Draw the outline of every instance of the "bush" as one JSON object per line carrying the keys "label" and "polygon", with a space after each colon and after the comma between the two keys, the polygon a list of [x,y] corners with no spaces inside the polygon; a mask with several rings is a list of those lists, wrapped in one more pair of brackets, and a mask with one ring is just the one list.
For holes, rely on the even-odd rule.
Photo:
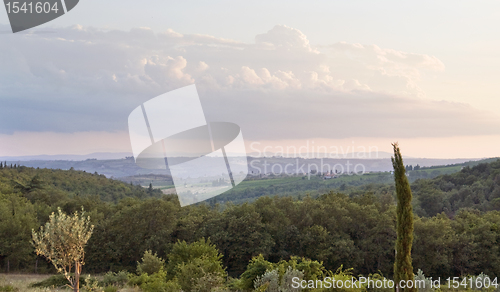
{"label": "bush", "polygon": [[[129,283],[130,286],[137,286],[141,288],[145,292],[177,292],[181,290],[181,288],[177,282],[173,280],[167,282],[166,277],[166,273],[162,267],[158,272],[148,276],[147,272],[137,276],[131,276]],[[114,290],[109,292],[115,292]]]}
{"label": "bush", "polygon": [[192,292],[204,292],[221,291],[224,289],[223,282],[224,284],[224,280],[219,274],[209,273],[205,273],[202,277],[196,280],[196,284],[194,286],[192,290]]}
{"label": "bush", "polygon": [[292,284],[293,284],[292,280],[295,276],[301,280],[304,278],[304,274],[300,271],[296,270],[289,266],[286,270],[282,277],[280,282],[280,278],[278,270],[267,271],[263,275],[256,278],[254,282],[254,286],[257,291],[276,292],[288,292],[301,291],[301,288],[293,288]]}
{"label": "bush", "polygon": [[[211,244],[210,239],[204,240],[206,239],[202,238],[195,242],[189,244],[185,241],[179,241],[175,243],[168,257],[169,261],[167,267],[168,277],[169,279],[173,278],[176,274],[181,265],[189,262],[199,258],[204,258],[210,261],[215,262],[221,262],[222,255],[219,252],[217,248],[214,244]],[[205,270],[206,273],[211,272],[206,270]]]}
{"label": "bush", "polygon": [[[254,285],[255,289],[259,289],[259,291],[274,292],[278,292],[279,286],[279,274],[277,270],[273,270],[271,271],[267,271],[261,276],[257,276],[257,277],[254,281]],[[262,287],[266,287],[264,289],[260,288]]]}
{"label": "bush", "polygon": [[214,261],[210,258],[201,257],[203,258],[196,258],[186,263],[182,263],[182,264],[178,266],[178,271],[176,275],[178,282],[184,291],[192,291],[197,281],[209,273],[213,277],[217,277],[223,279],[226,274],[222,265],[220,261]]}
{"label": "bush", "polygon": [[248,265],[246,270],[241,276],[239,281],[235,283],[236,288],[246,290],[254,288],[254,282],[257,277],[262,275],[268,270],[273,270],[273,264],[264,259],[265,258],[261,255],[253,258]]}
{"label": "bush", "polygon": [[139,287],[143,284],[147,282],[149,279],[150,278],[148,274],[143,274],[139,275],[131,275],[127,284],[133,287],[137,286]]}
{"label": "bush", "polygon": [[424,281],[424,287],[417,290],[420,292],[430,292],[434,290],[434,289],[431,288],[431,278],[426,278],[422,270],[420,269],[418,269],[418,271],[416,275],[415,274],[414,279],[420,281]]}
{"label": "bush", "polygon": [[160,269],[164,267],[165,261],[162,259],[158,257],[156,253],[153,254],[151,250],[146,250],[142,258],[142,262],[137,264],[137,270],[138,274],[141,274],[146,273],[149,275],[151,275],[160,271]]}
{"label": "bush", "polygon": [[128,277],[128,272],[124,271],[119,271],[121,272],[115,273],[110,271],[104,275],[102,282],[102,286],[111,286],[122,287],[126,285],[129,280]]}
{"label": "bush", "polygon": [[86,291],[91,292],[103,292],[103,290],[99,282],[96,278],[94,278],[89,275],[85,278],[85,283],[83,287]]}

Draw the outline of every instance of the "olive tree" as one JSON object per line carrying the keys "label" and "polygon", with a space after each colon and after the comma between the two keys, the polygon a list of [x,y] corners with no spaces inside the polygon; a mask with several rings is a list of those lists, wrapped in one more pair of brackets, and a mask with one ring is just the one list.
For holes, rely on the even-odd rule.
{"label": "olive tree", "polygon": [[41,227],[38,233],[32,230],[32,235],[33,241],[37,255],[42,255],[52,262],[58,272],[63,274],[69,281],[69,285],[75,292],[79,292],[79,280],[84,262],[84,247],[91,236],[94,228],[90,223],[90,217],[84,217],[83,207],[80,214],[76,211],[73,216],[67,215],[58,208],[58,214],[53,213],[50,215],[49,220],[45,225]]}

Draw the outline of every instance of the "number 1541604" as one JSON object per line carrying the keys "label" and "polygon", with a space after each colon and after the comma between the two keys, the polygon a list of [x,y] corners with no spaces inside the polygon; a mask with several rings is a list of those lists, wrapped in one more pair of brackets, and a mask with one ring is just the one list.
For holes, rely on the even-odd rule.
{"label": "number 1541604", "polygon": [[7,2],[5,3],[7,10],[8,15],[12,13],[15,14],[22,13],[28,14],[38,13],[36,14],[44,13],[48,14],[49,13],[57,13],[59,9],[58,6],[58,2],[53,3],[47,2]]}

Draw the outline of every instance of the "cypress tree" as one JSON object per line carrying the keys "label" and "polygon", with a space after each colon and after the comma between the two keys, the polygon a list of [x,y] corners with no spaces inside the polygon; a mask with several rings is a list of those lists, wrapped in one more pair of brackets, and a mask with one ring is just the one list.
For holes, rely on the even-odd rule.
{"label": "cypress tree", "polygon": [[[413,212],[411,203],[412,199],[412,194],[406,173],[398,143],[392,144],[394,152],[394,157],[391,157],[394,170],[394,176],[396,188],[397,204],[397,218],[396,227],[397,233],[395,262],[394,267],[394,272],[395,290],[398,291],[397,286],[401,280],[413,282],[414,278],[412,263],[411,252],[413,240]],[[416,292],[417,288],[405,288],[399,290],[406,292]]]}

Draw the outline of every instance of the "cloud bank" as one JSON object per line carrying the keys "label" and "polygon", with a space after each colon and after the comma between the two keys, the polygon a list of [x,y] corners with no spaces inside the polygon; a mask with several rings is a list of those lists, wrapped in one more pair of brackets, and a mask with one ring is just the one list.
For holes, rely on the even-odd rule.
{"label": "cloud bank", "polygon": [[236,122],[242,127],[245,138],[255,140],[366,137],[442,137],[498,134],[500,119],[495,114],[477,110],[466,104],[428,100],[418,83],[424,74],[439,74],[446,66],[436,57],[423,54],[397,51],[376,46],[342,42],[324,46],[312,46],[302,31],[279,24],[267,32],[256,36],[254,43],[244,43],[212,36],[193,34],[185,35],[169,30],[158,34],[147,28],[139,28],[128,31],[112,31],[80,26],[58,29],[52,33],[36,32],[0,36],[0,96],[2,112],[0,116],[0,134],[10,134],[17,132],[53,132],[68,133],[93,131],[118,132],[127,131],[127,115],[141,103],[167,91],[196,83],[208,120]]}

